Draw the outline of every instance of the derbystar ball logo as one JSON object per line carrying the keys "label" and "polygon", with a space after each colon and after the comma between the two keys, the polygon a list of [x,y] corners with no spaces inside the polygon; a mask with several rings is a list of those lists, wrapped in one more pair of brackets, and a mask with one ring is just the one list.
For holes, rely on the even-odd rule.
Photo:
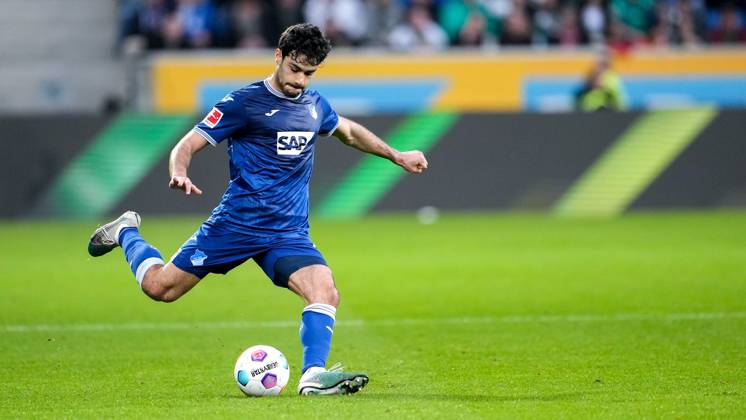
{"label": "derbystar ball logo", "polygon": [[293,131],[289,132],[277,132],[277,154],[280,155],[296,156],[301,154],[314,135],[314,132],[306,132]]}
{"label": "derbystar ball logo", "polygon": [[219,123],[222,118],[223,114],[219,109],[213,107],[212,109],[205,118],[203,122],[207,127],[213,128]]}

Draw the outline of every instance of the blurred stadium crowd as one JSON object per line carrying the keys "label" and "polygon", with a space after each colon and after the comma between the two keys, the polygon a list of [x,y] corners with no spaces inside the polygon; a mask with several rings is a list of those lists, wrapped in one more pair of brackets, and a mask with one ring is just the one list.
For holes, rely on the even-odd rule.
{"label": "blurred stadium crowd", "polygon": [[391,48],[397,50],[427,49],[438,50],[453,46],[486,47],[519,45],[537,47],[552,45],[570,47],[604,42],[621,49],[642,45],[677,45],[691,47],[709,43],[746,43],[746,0],[730,1],[696,0],[279,0],[120,0],[121,44],[140,49],[257,48],[274,47],[282,30],[291,24],[306,21],[321,27],[337,46],[366,46]]}

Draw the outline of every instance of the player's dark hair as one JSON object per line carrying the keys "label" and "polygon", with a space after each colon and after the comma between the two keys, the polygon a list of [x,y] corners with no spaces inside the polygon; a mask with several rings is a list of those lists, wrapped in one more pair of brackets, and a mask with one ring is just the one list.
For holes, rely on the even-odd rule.
{"label": "player's dark hair", "polygon": [[324,61],[331,49],[331,43],[323,34],[319,28],[309,23],[301,23],[289,27],[284,31],[280,37],[278,47],[281,50],[283,58],[289,56],[295,60],[303,58],[306,63],[313,66],[319,65]]}

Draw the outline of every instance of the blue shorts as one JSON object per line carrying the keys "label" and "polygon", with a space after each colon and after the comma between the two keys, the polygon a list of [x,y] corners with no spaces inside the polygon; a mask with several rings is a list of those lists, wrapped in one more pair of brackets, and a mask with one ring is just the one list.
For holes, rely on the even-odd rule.
{"label": "blue shorts", "polygon": [[193,274],[201,279],[210,273],[225,274],[251,257],[258,264],[275,285],[288,288],[288,281],[291,274],[301,268],[316,264],[328,265],[306,233],[288,233],[271,236],[261,236],[247,235],[214,223],[203,223],[195,234],[185,242],[172,258],[171,262],[180,269]]}

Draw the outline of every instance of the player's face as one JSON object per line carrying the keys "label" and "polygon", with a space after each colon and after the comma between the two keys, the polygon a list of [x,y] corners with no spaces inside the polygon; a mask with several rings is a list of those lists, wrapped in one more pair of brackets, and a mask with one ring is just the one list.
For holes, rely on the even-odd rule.
{"label": "player's face", "polygon": [[303,56],[293,58],[290,56],[282,57],[281,52],[277,49],[275,56],[277,67],[275,75],[278,86],[285,95],[294,97],[302,93],[308,85],[312,76],[317,70],[318,66],[313,66],[306,63]]}

